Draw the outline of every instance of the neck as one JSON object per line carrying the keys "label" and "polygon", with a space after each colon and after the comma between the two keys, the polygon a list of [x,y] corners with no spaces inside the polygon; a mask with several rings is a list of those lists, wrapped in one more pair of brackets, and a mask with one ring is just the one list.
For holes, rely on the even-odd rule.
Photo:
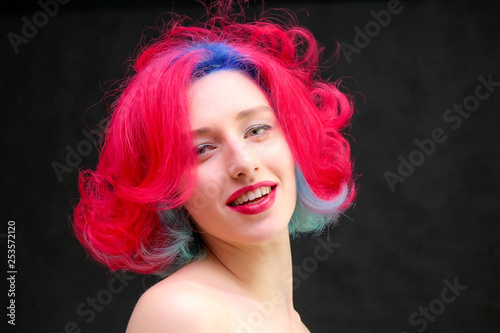
{"label": "neck", "polygon": [[287,312],[293,312],[293,281],[291,253],[288,229],[283,234],[268,243],[256,245],[237,245],[210,239],[205,240],[210,250],[207,253],[207,259],[211,261],[219,267],[225,274],[229,274],[244,290],[251,297],[260,302],[274,302],[276,306],[283,306]]}

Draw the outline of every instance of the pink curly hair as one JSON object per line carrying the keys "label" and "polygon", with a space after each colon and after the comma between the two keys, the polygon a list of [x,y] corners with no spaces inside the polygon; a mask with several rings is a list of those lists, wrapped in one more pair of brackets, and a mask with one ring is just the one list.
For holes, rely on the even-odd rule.
{"label": "pink curly hair", "polygon": [[353,110],[352,100],[339,90],[336,84],[322,80],[319,75],[318,64],[321,49],[309,31],[297,26],[292,16],[289,24],[263,17],[248,23],[243,16],[228,13],[232,1],[228,1],[210,18],[185,27],[183,18],[174,17],[160,37],[142,49],[134,64],[135,73],[125,83],[109,120],[96,171],[85,170],[80,173],[79,182],[80,200],[74,211],[73,225],[76,236],[97,261],[104,263],[114,270],[120,269],[143,273],[165,274],[203,254],[203,246],[182,205],[190,196],[196,182],[195,171],[197,161],[191,141],[188,105],[186,91],[193,80],[214,70],[225,69],[238,70],[246,73],[265,90],[283,130],[297,165],[298,204],[290,225],[291,233],[321,231],[352,203],[355,195],[349,144],[341,133],[349,123]]}

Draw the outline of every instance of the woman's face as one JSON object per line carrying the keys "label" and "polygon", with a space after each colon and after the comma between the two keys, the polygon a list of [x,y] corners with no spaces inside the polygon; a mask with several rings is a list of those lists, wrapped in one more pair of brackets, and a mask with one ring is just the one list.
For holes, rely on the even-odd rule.
{"label": "woman's face", "polygon": [[197,174],[197,184],[191,197],[184,205],[194,220],[203,237],[209,242],[218,241],[234,244],[258,244],[274,239],[288,231],[288,223],[294,210],[296,201],[296,191],[294,161],[285,138],[273,111],[264,93],[252,80],[243,74],[235,71],[224,70],[212,73],[194,82],[189,90],[191,124],[193,132],[193,140],[199,159]]}

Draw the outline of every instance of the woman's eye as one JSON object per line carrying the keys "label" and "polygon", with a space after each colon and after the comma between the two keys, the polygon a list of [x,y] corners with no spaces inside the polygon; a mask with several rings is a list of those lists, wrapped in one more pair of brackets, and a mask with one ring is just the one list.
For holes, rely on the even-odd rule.
{"label": "woman's eye", "polygon": [[261,134],[266,131],[271,129],[272,127],[268,125],[256,125],[247,130],[247,131],[245,134],[245,138],[249,137],[250,136],[256,136]]}
{"label": "woman's eye", "polygon": [[207,144],[203,144],[201,145],[200,145],[195,148],[196,154],[200,156],[206,153],[213,148],[212,145]]}

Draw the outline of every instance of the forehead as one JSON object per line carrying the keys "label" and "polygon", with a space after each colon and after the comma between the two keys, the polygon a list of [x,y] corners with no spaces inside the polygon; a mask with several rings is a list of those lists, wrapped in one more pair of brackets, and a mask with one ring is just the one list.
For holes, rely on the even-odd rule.
{"label": "forehead", "polygon": [[[272,112],[267,98],[262,89],[247,76],[240,72],[229,70],[221,70],[210,74],[194,82],[188,90],[190,114],[192,128],[203,126],[208,122],[227,119],[236,117],[240,114],[250,116],[259,112]],[[258,112],[249,112],[253,110]]]}

